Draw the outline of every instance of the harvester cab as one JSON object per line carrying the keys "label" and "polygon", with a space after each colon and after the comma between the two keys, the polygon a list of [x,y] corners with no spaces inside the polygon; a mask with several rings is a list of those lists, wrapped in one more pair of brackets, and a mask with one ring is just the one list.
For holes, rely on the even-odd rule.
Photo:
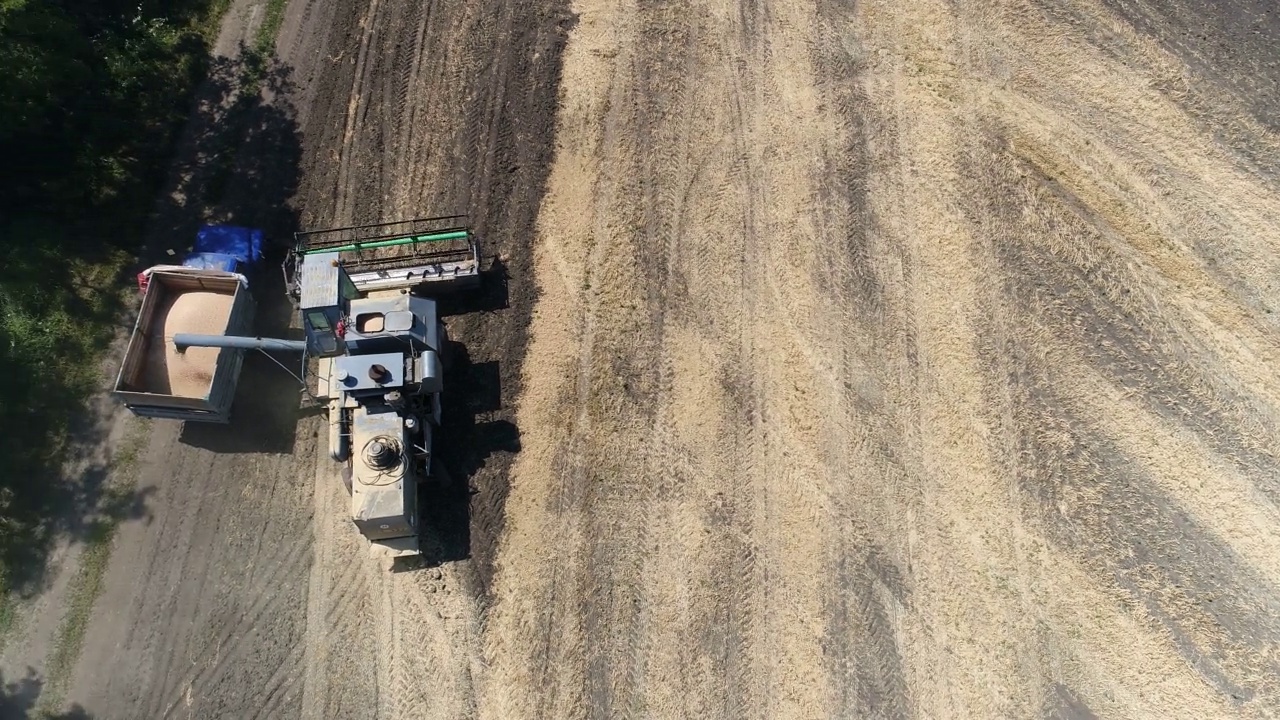
{"label": "harvester cab", "polygon": [[359,297],[359,292],[340,263],[339,252],[323,252],[302,256],[298,282],[300,289],[299,305],[309,353],[312,357],[331,358],[345,354],[344,329],[350,303]]}

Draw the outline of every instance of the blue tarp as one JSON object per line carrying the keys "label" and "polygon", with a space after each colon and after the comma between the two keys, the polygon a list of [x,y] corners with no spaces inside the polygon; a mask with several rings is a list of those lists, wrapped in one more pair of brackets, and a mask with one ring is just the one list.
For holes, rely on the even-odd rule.
{"label": "blue tarp", "polygon": [[204,254],[213,254],[229,256],[246,265],[252,265],[261,259],[263,232],[257,229],[233,226],[210,226],[202,226],[197,234],[192,256]]}
{"label": "blue tarp", "polygon": [[240,258],[228,254],[204,252],[193,252],[184,259],[183,266],[195,268],[231,272],[239,272]]}

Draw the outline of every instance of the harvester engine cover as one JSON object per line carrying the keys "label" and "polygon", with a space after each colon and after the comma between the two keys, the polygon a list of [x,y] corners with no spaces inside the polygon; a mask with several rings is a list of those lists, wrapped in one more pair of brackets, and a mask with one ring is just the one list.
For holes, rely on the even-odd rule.
{"label": "harvester engine cover", "polygon": [[402,417],[389,410],[378,413],[356,413],[353,422],[354,435],[364,439],[353,458],[352,517],[360,532],[372,541],[409,536],[416,532],[416,479],[411,470],[413,463],[407,450],[410,445],[421,442],[421,438],[407,438]]}

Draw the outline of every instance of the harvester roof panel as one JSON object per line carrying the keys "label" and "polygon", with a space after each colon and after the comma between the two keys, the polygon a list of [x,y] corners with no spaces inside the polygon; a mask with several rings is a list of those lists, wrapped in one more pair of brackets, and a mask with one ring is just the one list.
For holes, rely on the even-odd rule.
{"label": "harvester roof panel", "polygon": [[340,306],[339,267],[339,253],[335,252],[309,254],[303,257],[300,275],[300,301],[302,310]]}

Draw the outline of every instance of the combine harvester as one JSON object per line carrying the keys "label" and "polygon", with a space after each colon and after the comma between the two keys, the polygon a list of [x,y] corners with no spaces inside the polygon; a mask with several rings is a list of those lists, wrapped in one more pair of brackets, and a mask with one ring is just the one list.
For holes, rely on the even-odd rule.
{"label": "combine harvester", "polygon": [[[247,293],[248,281],[243,267],[209,266],[192,257],[182,266],[163,266],[147,270],[146,295],[114,393],[138,416],[227,423],[244,350],[302,352],[304,378],[308,357],[318,358],[314,396],[328,404],[330,456],[343,465],[343,478],[352,498],[352,519],[370,543],[373,554],[393,558],[418,554],[417,485],[440,474],[432,464],[432,430],[440,425],[446,333],[432,295],[476,286],[481,278],[478,247],[462,215],[297,233],[295,247],[283,265],[288,293],[300,312],[305,341],[250,337],[253,304]],[[217,307],[194,313],[179,304],[185,294]],[[235,260],[248,267],[260,258],[260,244]]]}

